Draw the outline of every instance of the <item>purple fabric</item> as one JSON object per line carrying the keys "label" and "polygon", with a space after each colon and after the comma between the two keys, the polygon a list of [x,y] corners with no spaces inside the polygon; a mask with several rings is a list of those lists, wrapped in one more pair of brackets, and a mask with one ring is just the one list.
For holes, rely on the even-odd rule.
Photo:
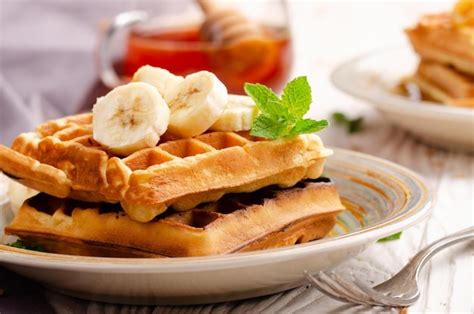
{"label": "purple fabric", "polygon": [[39,314],[46,313],[54,313],[53,308],[48,303],[43,293],[44,288],[36,284],[1,267],[0,268],[0,289],[3,289],[3,295],[0,296],[0,313],[35,313]]}
{"label": "purple fabric", "polygon": [[[133,9],[146,9],[152,11],[163,2],[153,0],[113,0],[70,0],[66,1],[54,0],[0,0],[0,144],[10,145],[12,140],[18,133],[32,130],[38,124],[46,120],[90,109],[98,96],[106,90],[98,81],[96,58],[97,45],[100,39],[100,25],[122,11]],[[0,313],[50,313],[54,310],[47,303],[44,294],[45,288],[0,267],[0,287],[4,292],[0,299]]]}
{"label": "purple fabric", "polygon": [[97,96],[105,91],[98,83],[97,48],[104,25],[118,13],[133,9],[145,9],[155,15],[160,12],[157,8],[163,5],[163,1],[147,0],[70,0],[66,1],[52,0],[0,0],[0,143],[9,145],[14,137],[20,132],[32,130],[39,122],[69,114],[73,114],[93,105]]}

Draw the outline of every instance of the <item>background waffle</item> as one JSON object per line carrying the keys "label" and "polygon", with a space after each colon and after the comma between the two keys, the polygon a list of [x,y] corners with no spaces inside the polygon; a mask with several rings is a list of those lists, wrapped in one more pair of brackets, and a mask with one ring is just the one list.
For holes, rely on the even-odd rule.
{"label": "background waffle", "polygon": [[92,114],[84,114],[50,121],[39,126],[35,133],[23,133],[14,140],[11,149],[0,145],[0,169],[25,185],[54,196],[89,201],[120,202],[131,218],[143,222],[149,221],[172,205],[177,210],[188,210],[203,202],[215,200],[228,192],[248,192],[273,184],[290,186],[305,178],[316,178],[320,176],[325,157],[331,154],[331,150],[325,148],[317,135],[302,135],[286,140],[267,141],[250,136],[246,133],[220,132],[211,132],[189,139],[169,140],[155,147],[138,151],[124,158],[120,158],[109,153],[92,139]]}
{"label": "background waffle", "polygon": [[453,66],[460,71],[470,75],[474,75],[474,27],[457,27],[453,25],[451,13],[442,13],[423,16],[419,23],[415,27],[407,29],[406,33],[413,47],[422,59],[434,61],[444,64],[448,64]]}
{"label": "background waffle", "polygon": [[467,107],[474,107],[474,76],[470,76],[462,74],[450,67],[439,63],[427,61],[422,61],[419,65],[417,71],[412,79],[425,95],[430,99],[454,106]]}
{"label": "background waffle", "polygon": [[177,257],[210,255],[272,248],[304,242],[324,237],[334,226],[338,212],[344,209],[334,185],[327,179],[301,181],[295,187],[283,189],[273,186],[250,193],[228,194],[216,202],[204,204],[187,212],[168,212],[150,222],[142,223],[131,220],[121,209],[118,204],[90,203],[57,198],[41,193],[25,202],[11,225],[5,229],[6,233],[20,236],[26,243],[42,245],[48,252],[100,256],[156,256]]}

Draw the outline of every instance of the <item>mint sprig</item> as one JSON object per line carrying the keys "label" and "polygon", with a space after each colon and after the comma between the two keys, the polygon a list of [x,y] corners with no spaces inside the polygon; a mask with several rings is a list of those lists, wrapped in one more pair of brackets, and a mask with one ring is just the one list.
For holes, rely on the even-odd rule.
{"label": "mint sprig", "polygon": [[364,120],[363,117],[358,117],[354,119],[351,119],[347,117],[344,113],[340,112],[335,112],[331,115],[331,119],[337,124],[345,127],[347,132],[347,133],[352,134],[357,133],[363,130],[363,124]]}
{"label": "mint sprig", "polygon": [[26,243],[20,239],[19,239],[14,242],[7,245],[9,246],[22,249],[37,251],[43,252],[45,251],[43,247],[41,245],[29,244]]}
{"label": "mint sprig", "polygon": [[379,239],[377,242],[386,242],[390,241],[399,240],[401,236],[402,232],[398,232],[398,233],[393,234],[384,238]]}
{"label": "mint sprig", "polygon": [[269,88],[260,84],[245,83],[244,88],[245,92],[254,100],[260,113],[253,122],[250,133],[251,135],[265,138],[274,139],[292,136],[320,131],[328,126],[328,120],[320,120],[304,119],[304,115],[308,112],[312,102],[311,89],[306,77],[302,76],[294,79],[288,83],[284,89],[281,99]]}

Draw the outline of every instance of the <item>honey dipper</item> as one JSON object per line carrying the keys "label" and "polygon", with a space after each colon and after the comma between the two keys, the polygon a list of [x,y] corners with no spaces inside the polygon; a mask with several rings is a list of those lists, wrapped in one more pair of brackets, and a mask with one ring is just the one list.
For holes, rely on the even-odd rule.
{"label": "honey dipper", "polygon": [[267,37],[262,27],[244,16],[240,11],[235,8],[218,5],[214,0],[196,0],[203,11],[206,18],[200,30],[202,38],[208,41],[219,43],[225,45],[234,44],[243,40],[250,39]]}

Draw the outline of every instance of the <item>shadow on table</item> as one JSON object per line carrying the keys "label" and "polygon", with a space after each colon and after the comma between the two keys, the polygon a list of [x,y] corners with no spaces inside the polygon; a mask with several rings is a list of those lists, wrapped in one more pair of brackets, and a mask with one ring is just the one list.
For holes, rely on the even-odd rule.
{"label": "shadow on table", "polygon": [[0,289],[4,290],[0,297],[0,313],[54,313],[52,307],[48,304],[43,292],[45,288],[25,278],[6,270],[6,269],[0,267]]}

